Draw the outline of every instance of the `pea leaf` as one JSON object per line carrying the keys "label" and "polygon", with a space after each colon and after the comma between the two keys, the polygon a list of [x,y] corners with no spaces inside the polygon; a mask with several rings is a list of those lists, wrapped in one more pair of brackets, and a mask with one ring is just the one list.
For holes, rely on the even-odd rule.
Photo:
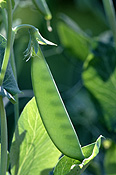
{"label": "pea leaf", "polygon": [[78,160],[72,159],[68,157],[64,156],[60,159],[56,167],[55,166],[54,175],[63,175],[61,174],[66,175],[81,175],[83,172],[94,158],[96,157],[99,152],[99,149],[101,144],[101,140],[102,136],[100,136],[96,141],[96,142],[86,146],[82,147],[83,155],[84,153],[85,158],[82,163]]}
{"label": "pea leaf", "polygon": [[19,119],[18,124],[16,130],[17,131],[16,138],[14,134],[13,141],[11,147],[10,157],[11,165],[11,169],[12,175],[27,175],[25,174],[32,175],[36,174],[39,175],[49,175],[49,173],[56,164],[58,160],[58,159],[61,154],[54,145],[48,135],[41,120],[36,104],[35,99],[34,97],[26,106],[23,111]]}
{"label": "pea leaf", "polygon": [[100,115],[100,119],[103,125],[105,125],[109,131],[113,131],[116,132],[116,61],[115,57],[116,53],[115,47],[110,44],[107,44],[99,42],[98,42],[95,49],[93,49],[93,54],[90,54],[85,62],[83,74],[83,78],[84,84],[89,91],[91,92],[98,102],[99,104],[99,111],[97,112],[101,111]]}
{"label": "pea leaf", "polygon": [[59,35],[61,42],[68,51],[69,52],[75,56],[82,60],[85,60],[89,52],[89,47],[91,40],[91,39],[77,24],[71,19],[67,16],[63,14],[60,15],[61,22],[58,23],[58,27],[57,25]]}
{"label": "pea leaf", "polygon": [[[6,72],[2,87],[4,89],[9,93],[12,95],[14,95],[21,92],[18,87],[17,83],[13,74],[12,68],[10,63],[10,59],[9,61]],[[4,55],[4,53],[6,44],[6,40],[1,34],[0,37],[0,72],[1,70],[2,63]]]}
{"label": "pea leaf", "polygon": [[80,164],[80,161],[73,159],[70,158],[66,156],[63,156],[59,161],[57,165],[54,170],[54,175],[66,175],[71,171],[71,167],[73,167],[73,165],[78,164]]}

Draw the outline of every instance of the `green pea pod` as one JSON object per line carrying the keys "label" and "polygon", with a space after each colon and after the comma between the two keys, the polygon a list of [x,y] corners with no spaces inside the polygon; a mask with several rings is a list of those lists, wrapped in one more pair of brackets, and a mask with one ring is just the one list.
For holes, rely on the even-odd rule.
{"label": "green pea pod", "polygon": [[45,0],[32,0],[36,7],[44,16],[46,20],[51,20],[52,16],[47,4]]}
{"label": "green pea pod", "polygon": [[38,55],[34,54],[34,57],[32,57],[31,69],[32,83],[36,101],[42,120],[47,131],[49,135],[53,142],[56,146],[63,154],[68,156],[79,160],[82,161],[84,158],[81,148],[78,138],[78,137],[74,129],[70,119],[63,103],[55,83],[48,66],[42,53],[39,46],[39,50],[37,54]]}

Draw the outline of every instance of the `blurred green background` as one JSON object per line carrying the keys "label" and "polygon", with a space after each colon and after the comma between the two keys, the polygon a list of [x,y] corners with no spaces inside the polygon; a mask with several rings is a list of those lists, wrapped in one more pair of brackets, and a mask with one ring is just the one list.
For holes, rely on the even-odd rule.
{"label": "blurred green background", "polygon": [[[112,36],[110,33],[110,29],[104,11],[103,5],[101,0],[48,0],[46,1],[52,14],[51,25],[53,29],[52,33],[48,31],[46,21],[40,12],[36,9],[31,0],[20,0],[20,3],[18,0],[15,2],[19,3],[16,8],[14,14],[13,25],[15,26],[18,24],[29,24],[33,25],[38,28],[43,37],[57,44],[57,47],[51,46],[41,46],[41,48],[48,64],[55,80],[72,121],[77,132],[82,146],[83,146],[95,141],[100,134],[106,137],[106,140],[104,140],[101,148],[100,153],[87,169],[84,174],[91,175],[116,175],[115,165],[116,167],[116,132],[108,129],[105,123],[102,119],[102,111],[100,110],[99,103],[95,98],[93,94],[84,86],[82,75],[83,65],[87,57],[90,48],[88,40],[95,38],[103,41],[107,43],[108,42],[112,41]],[[27,63],[24,59],[24,51],[26,50],[29,39],[29,35],[27,30],[22,30],[17,33],[15,40],[14,47],[14,52],[16,63],[18,80],[18,84],[21,91],[23,91],[23,94],[20,94],[20,113],[25,105],[33,95],[31,80],[31,75],[30,70],[31,59]],[[14,129],[14,122],[13,105],[9,103],[5,105],[6,107],[8,119],[9,139],[9,147]],[[4,34],[3,26],[1,24],[1,30]],[[0,23],[2,23],[2,13],[0,19]],[[114,0],[114,6],[116,5],[116,1]]]}

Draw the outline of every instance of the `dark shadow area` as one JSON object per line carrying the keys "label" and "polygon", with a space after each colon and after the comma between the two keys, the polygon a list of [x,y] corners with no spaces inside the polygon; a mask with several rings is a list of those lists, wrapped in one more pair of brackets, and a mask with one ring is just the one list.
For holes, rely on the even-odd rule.
{"label": "dark shadow area", "polygon": [[52,170],[54,169],[47,169],[43,170],[40,174],[41,175],[53,175],[53,171]]}
{"label": "dark shadow area", "polygon": [[94,48],[96,49],[92,49],[92,51],[94,55],[94,57],[90,62],[89,66],[91,66],[96,69],[96,70],[98,74],[101,78],[103,81],[107,81],[110,78],[114,71],[116,66],[116,51],[114,47],[112,45],[103,43],[102,42],[98,42],[96,47]]}

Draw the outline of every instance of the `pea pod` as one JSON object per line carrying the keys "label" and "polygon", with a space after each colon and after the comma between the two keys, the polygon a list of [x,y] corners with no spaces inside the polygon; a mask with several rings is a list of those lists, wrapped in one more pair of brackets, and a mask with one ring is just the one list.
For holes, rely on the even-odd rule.
{"label": "pea pod", "polygon": [[46,20],[51,20],[52,16],[47,4],[45,0],[32,0],[36,7],[44,16]]}
{"label": "pea pod", "polygon": [[74,129],[70,119],[63,103],[55,83],[48,66],[42,53],[39,46],[39,49],[37,55],[35,53],[33,58],[32,56],[31,70],[32,82],[32,83],[36,101],[40,114],[41,117],[45,127],[49,135],[53,142],[56,146],[63,154],[68,156],[79,160],[82,161],[84,158],[81,148],[78,138],[78,137]]}

